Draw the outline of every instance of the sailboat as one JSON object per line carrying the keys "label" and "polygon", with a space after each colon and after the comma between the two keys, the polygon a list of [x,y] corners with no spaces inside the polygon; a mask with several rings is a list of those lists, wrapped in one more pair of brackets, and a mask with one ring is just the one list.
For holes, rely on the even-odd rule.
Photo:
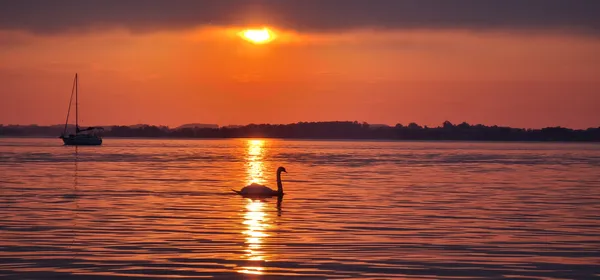
{"label": "sailboat", "polygon": [[[70,99],[65,126],[62,134],[59,138],[63,139],[64,145],[73,145],[77,146],[82,145],[102,145],[102,138],[96,134],[104,129],[101,127],[89,127],[84,129],[80,129],[78,121],[78,74],[76,73],[75,75],[72,92]],[[73,94],[75,95],[76,118],[75,134],[71,134],[67,135],[67,131],[72,102]]]}

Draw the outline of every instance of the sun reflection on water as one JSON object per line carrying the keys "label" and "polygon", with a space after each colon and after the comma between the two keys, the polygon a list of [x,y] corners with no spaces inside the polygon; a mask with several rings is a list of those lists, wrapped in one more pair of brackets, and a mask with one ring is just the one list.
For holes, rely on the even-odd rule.
{"label": "sun reflection on water", "polygon": [[[252,274],[263,274],[265,269],[259,265],[263,262],[267,260],[267,256],[263,250],[263,245],[265,240],[269,235],[265,232],[270,225],[266,222],[270,221],[264,209],[265,205],[264,201],[248,199],[246,206],[246,211],[243,222],[245,230],[242,232],[245,237],[245,254],[241,257],[250,263],[248,266],[240,267],[239,273]],[[248,184],[254,183],[263,184],[264,180],[263,176],[264,166],[263,157],[264,159],[264,140],[248,140],[247,145],[247,176]]]}
{"label": "sun reflection on water", "polygon": [[260,184],[264,184],[263,173],[264,165],[263,161],[264,155],[264,148],[265,140],[248,140],[247,145],[247,178],[248,184],[256,183]]}
{"label": "sun reflection on water", "polygon": [[257,265],[261,263],[259,262],[267,261],[267,257],[265,253],[262,249],[265,239],[269,236],[265,231],[269,226],[268,222],[269,220],[264,210],[264,201],[248,199],[248,202],[246,206],[247,211],[245,215],[243,224],[246,226],[246,230],[242,232],[245,236],[245,241],[246,247],[243,259],[251,261],[252,265],[243,267],[240,273],[259,274],[263,274],[263,268]]}

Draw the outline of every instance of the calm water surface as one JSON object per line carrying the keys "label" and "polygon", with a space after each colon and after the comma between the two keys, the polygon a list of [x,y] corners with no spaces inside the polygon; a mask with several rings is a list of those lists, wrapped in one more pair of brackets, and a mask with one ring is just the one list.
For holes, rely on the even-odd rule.
{"label": "calm water surface", "polygon": [[[16,279],[215,278],[271,278],[472,279],[508,278],[523,279],[600,279],[600,145],[589,144],[411,142],[294,141],[276,140],[151,140],[107,139],[102,147],[65,147],[56,139],[0,139],[0,279]],[[253,182],[263,183],[275,188],[275,169],[284,165],[284,200],[251,201],[230,192]]]}

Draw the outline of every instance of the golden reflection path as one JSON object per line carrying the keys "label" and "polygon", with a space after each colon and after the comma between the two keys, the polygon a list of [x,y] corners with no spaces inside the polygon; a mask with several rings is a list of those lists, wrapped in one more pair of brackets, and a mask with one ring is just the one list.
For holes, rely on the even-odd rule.
{"label": "golden reflection path", "polygon": [[264,140],[247,140],[247,155],[246,159],[247,163],[247,183],[250,184],[255,183],[260,184],[264,184],[264,180],[263,176],[264,170],[264,164],[263,160],[264,154],[264,149],[263,149],[265,142]]}
{"label": "golden reflection path", "polygon": [[[270,225],[267,223],[269,220],[268,216],[264,210],[266,204],[262,201],[258,200],[247,199],[246,210],[243,223],[245,231],[241,232],[245,235],[245,253],[242,257],[242,259],[249,261],[250,265],[242,267],[237,271],[246,274],[264,274],[264,268],[260,266],[260,263],[268,260],[268,257],[262,249],[265,238],[269,236],[265,231]],[[264,184],[264,163],[263,161],[265,140],[247,140],[247,180],[248,184],[256,183],[260,184]]]}

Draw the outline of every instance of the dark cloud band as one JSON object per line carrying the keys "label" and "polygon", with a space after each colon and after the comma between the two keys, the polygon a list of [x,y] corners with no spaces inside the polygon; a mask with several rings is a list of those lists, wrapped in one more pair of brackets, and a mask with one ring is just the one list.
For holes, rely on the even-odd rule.
{"label": "dark cloud band", "polygon": [[408,28],[493,29],[525,30],[532,29],[568,29],[600,34],[600,1],[594,0],[244,0],[61,0],[0,0],[0,29],[12,29],[25,30],[37,33],[50,33],[93,28],[122,27],[136,31],[183,28],[212,24],[217,25],[235,25],[263,23],[301,31],[333,31],[365,27],[376,28],[404,29]]}

